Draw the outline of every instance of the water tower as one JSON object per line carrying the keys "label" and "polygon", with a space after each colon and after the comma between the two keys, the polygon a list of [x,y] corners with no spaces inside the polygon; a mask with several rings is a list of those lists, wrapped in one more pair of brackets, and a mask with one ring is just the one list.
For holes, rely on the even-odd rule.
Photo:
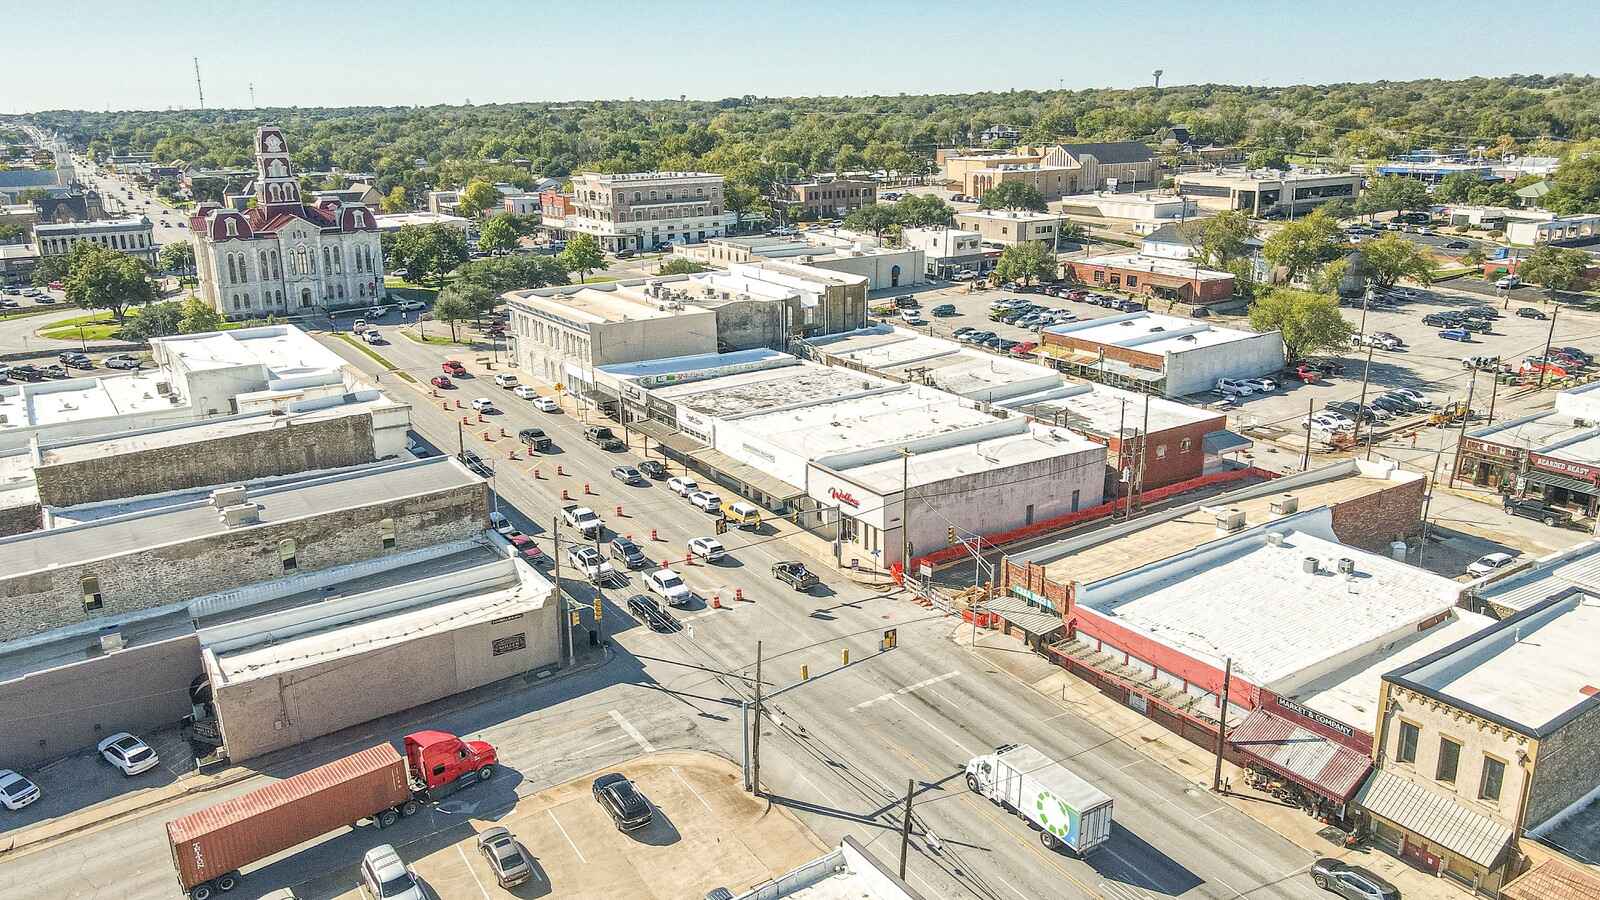
{"label": "water tower", "polygon": [[1159,69],[1152,70],[1152,74],[1154,81],[1154,86],[1156,90],[1159,90],[1160,79],[1163,74],[1163,70]]}

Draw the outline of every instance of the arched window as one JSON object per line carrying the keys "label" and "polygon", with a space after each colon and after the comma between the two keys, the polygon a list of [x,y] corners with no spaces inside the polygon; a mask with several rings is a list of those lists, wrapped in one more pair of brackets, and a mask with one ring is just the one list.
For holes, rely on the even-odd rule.
{"label": "arched window", "polygon": [[641,202],[641,192],[635,191],[633,197],[633,202]]}
{"label": "arched window", "polygon": [[270,271],[267,252],[263,250],[258,253],[258,260],[259,270],[263,279],[267,278]]}
{"label": "arched window", "polygon": [[326,275],[332,273],[331,251],[327,246],[322,249],[322,274]]}
{"label": "arched window", "polygon": [[271,251],[271,258],[273,277],[278,279],[282,278],[279,256],[278,251],[275,249]]}
{"label": "arched window", "polygon": [[699,197],[704,195],[704,188],[696,188],[695,195]]}
{"label": "arched window", "polygon": [[366,286],[364,282],[358,284],[358,297],[364,298],[366,295]]}
{"label": "arched window", "polygon": [[235,255],[231,253],[226,256],[228,268],[229,278],[229,283],[237,283],[239,279],[236,266]]}
{"label": "arched window", "polygon": [[341,249],[337,246],[332,249],[332,255],[334,267],[334,274],[342,274],[342,266]]}
{"label": "arched window", "polygon": [[345,298],[345,287],[341,284],[336,286],[336,292],[337,298],[341,300]]}
{"label": "arched window", "polygon": [[283,303],[283,297],[281,291],[275,291],[275,303],[281,306]]}

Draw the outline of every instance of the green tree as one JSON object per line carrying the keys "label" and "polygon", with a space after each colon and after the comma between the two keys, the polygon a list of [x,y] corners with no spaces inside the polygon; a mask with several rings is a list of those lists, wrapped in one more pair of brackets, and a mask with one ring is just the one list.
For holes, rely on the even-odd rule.
{"label": "green tree", "polygon": [[707,267],[701,262],[686,258],[677,258],[666,262],[658,268],[657,275],[678,275],[697,274],[707,271]]}
{"label": "green tree", "polygon": [[1251,153],[1247,159],[1247,166],[1253,169],[1265,169],[1288,170],[1290,167],[1283,151],[1275,149],[1262,149]]}
{"label": "green tree", "polygon": [[469,216],[478,216],[485,210],[500,203],[503,198],[500,192],[491,183],[480,180],[474,180],[459,195],[459,207],[462,213]]}
{"label": "green tree", "polygon": [[31,188],[20,192],[16,196],[16,203],[21,204],[26,204],[48,199],[48,192],[41,188]]}
{"label": "green tree", "polygon": [[898,223],[905,227],[951,227],[954,223],[954,209],[942,198],[933,194],[908,194],[893,205]]}
{"label": "green tree", "polygon": [[380,201],[381,210],[388,213],[406,212],[410,207],[409,199],[405,187],[401,185],[395,185]]}
{"label": "green tree", "polygon": [[742,223],[744,216],[759,208],[762,203],[762,197],[759,191],[754,187],[746,184],[736,183],[726,184],[723,197],[725,208],[735,214],[735,224],[736,228]]}
{"label": "green tree", "polygon": [[1463,204],[1469,202],[1473,189],[1484,183],[1482,177],[1475,172],[1455,172],[1444,176],[1435,187],[1433,197],[1437,202],[1451,204]]}
{"label": "green tree", "polygon": [[881,239],[886,229],[897,223],[896,211],[891,205],[873,204],[861,207],[849,214],[844,223],[845,227],[859,231],[871,231],[875,237]]}
{"label": "green tree", "polygon": [[1334,243],[1341,237],[1336,222],[1318,210],[1303,218],[1284,225],[1266,239],[1262,248],[1262,255],[1271,266],[1287,269],[1290,280],[1307,275],[1317,266],[1337,258],[1341,254]]}
{"label": "green tree", "polygon": [[447,297],[460,300],[474,318],[479,318],[493,309],[499,303],[499,294],[482,282],[474,281],[463,281],[459,279],[443,289],[439,296],[441,301]]}
{"label": "green tree", "polygon": [[384,252],[390,268],[406,268],[408,279],[416,283],[442,287],[446,276],[470,258],[465,238],[460,229],[445,223],[433,223],[423,226],[405,226],[393,234]]}
{"label": "green tree", "polygon": [[1392,287],[1405,277],[1425,285],[1432,283],[1432,273],[1437,264],[1433,255],[1416,244],[1393,233],[1387,233],[1381,237],[1361,244],[1359,248],[1365,258],[1363,272],[1369,282],[1385,288]]}
{"label": "green tree", "polygon": [[1051,247],[1043,242],[1029,241],[1006,246],[995,269],[996,276],[1004,280],[1027,283],[1033,280],[1054,279],[1059,274],[1059,263]]}
{"label": "green tree", "polygon": [[1461,263],[1466,266],[1479,267],[1486,261],[1486,257],[1481,247],[1474,245],[1461,257]]}
{"label": "green tree", "polygon": [[148,303],[155,299],[155,291],[145,264],[129,255],[89,241],[81,241],[73,246],[68,256],[68,273],[62,284],[67,300],[85,309],[103,309],[111,312],[119,324],[123,322],[129,307]]}
{"label": "green tree", "polygon": [[69,271],[69,257],[65,255],[41,257],[31,275],[31,283],[37,287],[44,287],[53,282],[64,281]]}
{"label": "green tree", "polygon": [[1400,175],[1391,175],[1372,179],[1368,188],[1361,196],[1362,209],[1367,215],[1391,211],[1397,212],[1426,209],[1430,204],[1430,196],[1422,182],[1416,179]]}
{"label": "green tree", "polygon": [[1353,327],[1340,313],[1336,296],[1282,288],[1272,288],[1250,304],[1248,316],[1252,328],[1261,333],[1276,331],[1281,332],[1288,360],[1297,360],[1319,352],[1336,352],[1348,349]]}
{"label": "green tree", "polygon": [[147,305],[128,317],[116,333],[119,339],[129,341],[144,342],[154,337],[162,337],[178,333],[183,314],[184,303],[177,301],[168,301]]}
{"label": "green tree", "polygon": [[1354,204],[1349,200],[1342,198],[1333,198],[1321,204],[1319,208],[1330,218],[1336,220],[1350,219],[1357,215]]}
{"label": "green tree", "polygon": [[482,226],[478,242],[479,249],[485,251],[509,251],[519,246],[519,236],[514,223],[508,220],[507,215],[503,214],[489,219]]}
{"label": "green tree", "polygon": [[159,264],[162,270],[170,272],[183,272],[195,267],[196,259],[193,245],[186,241],[165,245],[159,253]]}
{"label": "green tree", "polygon": [[223,321],[221,314],[209,304],[191,294],[181,305],[181,316],[177,327],[178,333],[199,333],[215,331],[221,328]]}
{"label": "green tree", "polygon": [[470,302],[459,293],[447,290],[441,292],[436,300],[432,310],[433,317],[446,323],[450,326],[452,342],[458,340],[458,327],[460,323],[474,317],[475,313]]}
{"label": "green tree", "polygon": [[1525,281],[1539,285],[1551,293],[1572,291],[1582,283],[1591,263],[1590,258],[1583,251],[1544,244],[1537,247],[1518,263],[1516,273]]}
{"label": "green tree", "polygon": [[189,189],[191,197],[198,203],[205,202],[223,203],[225,195],[229,188],[227,181],[217,177],[198,177],[192,179]]}
{"label": "green tree", "polygon": [[1542,204],[1545,208],[1560,214],[1569,214],[1600,211],[1600,154],[1592,153],[1586,156],[1575,155],[1563,162],[1551,177],[1551,189],[1542,199]]}
{"label": "green tree", "polygon": [[456,270],[456,281],[478,283],[497,296],[508,291],[523,290],[570,283],[567,272],[554,257],[528,254],[471,260]]}
{"label": "green tree", "polygon": [[1046,201],[1036,188],[1020,181],[1004,181],[985,191],[979,202],[979,209],[983,210],[1046,211],[1048,207]]}
{"label": "green tree", "polygon": [[580,276],[580,283],[586,282],[587,274],[597,270],[603,270],[609,267],[609,263],[597,240],[591,234],[579,233],[569,240],[566,247],[556,258],[568,272],[578,272]]}
{"label": "green tree", "polygon": [[22,226],[18,224],[0,224],[0,243],[4,243],[21,242],[27,235],[27,230]]}
{"label": "green tree", "polygon": [[1202,264],[1219,270],[1230,261],[1247,258],[1252,252],[1260,230],[1244,211],[1231,210],[1207,217],[1190,220],[1177,227],[1180,236],[1197,253]]}

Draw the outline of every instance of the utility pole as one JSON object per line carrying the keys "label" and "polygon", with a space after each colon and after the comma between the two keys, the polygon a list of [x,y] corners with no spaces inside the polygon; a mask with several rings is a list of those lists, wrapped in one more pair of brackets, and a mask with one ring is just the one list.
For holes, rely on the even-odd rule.
{"label": "utility pole", "polygon": [[899,861],[899,878],[903,881],[906,874],[908,847],[912,821],[911,815],[915,784],[915,779],[908,779],[908,785],[903,813],[902,838]]}
{"label": "utility pole", "polygon": [[911,548],[909,524],[910,491],[909,474],[909,459],[913,453],[902,446],[898,451],[902,456],[903,463],[902,478],[902,587],[909,582],[911,571]]}
{"label": "utility pole", "polygon": [[1458,476],[1461,464],[1461,460],[1464,444],[1464,436],[1471,412],[1471,403],[1475,388],[1476,374],[1469,376],[1467,401],[1463,410],[1461,426],[1449,480],[1449,484],[1453,486]]}
{"label": "utility pole", "polygon": [[[1136,472],[1135,485],[1138,504],[1142,509],[1143,482],[1148,454],[1149,407],[1150,403],[1150,395],[1146,392],[1143,413],[1143,421],[1137,444],[1139,451],[1139,455]],[[1131,520],[1132,510],[1130,503],[1126,518]]]}
{"label": "utility pole", "polygon": [[1232,663],[1231,656],[1226,662],[1224,679],[1220,696],[1219,725],[1212,789],[1214,793],[1221,790],[1221,770],[1223,761],[1227,726],[1227,712]]}
{"label": "utility pole", "polygon": [[[1356,424],[1358,439],[1356,444],[1359,448],[1359,438],[1361,425],[1369,414],[1365,401],[1369,385],[1370,371],[1375,342],[1368,341],[1368,351],[1364,371],[1362,387],[1356,415]],[[1371,460],[1373,433],[1376,423],[1374,414],[1373,421],[1367,424],[1366,434],[1367,448],[1366,460]]]}
{"label": "utility pole", "polygon": [[1552,306],[1549,329],[1543,357],[1540,367],[1540,375],[1537,389],[1542,390],[1544,386],[1546,373],[1549,363],[1550,350],[1553,340],[1553,334],[1559,309],[1559,303],[1552,301]]}
{"label": "utility pole", "polygon": [[193,62],[195,73],[199,103],[199,107],[202,111],[205,107],[204,102],[203,87],[201,81],[200,69],[198,63],[198,58],[194,56]]}
{"label": "utility pole", "polygon": [[567,637],[567,650],[569,665],[575,662],[575,650],[573,640],[573,625],[571,621],[571,613],[568,609],[562,589],[560,539],[560,516],[554,516],[552,520],[552,558],[554,562],[553,578],[555,598],[562,621],[562,625]]}
{"label": "utility pole", "polygon": [[761,790],[759,780],[759,741],[761,726],[761,702],[762,680],[761,672],[762,650],[762,642],[758,641],[755,672],[754,711],[753,731],[751,735],[752,792],[755,797],[761,796]]}
{"label": "utility pole", "polygon": [[1314,413],[1315,405],[1315,400],[1313,399],[1308,402],[1308,411],[1306,425],[1306,434],[1305,449],[1302,464],[1302,471],[1306,471],[1309,469],[1312,439],[1312,424],[1311,417]]}
{"label": "utility pole", "polygon": [[[1126,445],[1126,436],[1125,429],[1127,400],[1122,398],[1117,435],[1118,447],[1115,469],[1116,485],[1120,486],[1123,482],[1123,476]],[[1113,498],[1113,508],[1111,512],[1111,520],[1115,522],[1117,515],[1118,494],[1114,493]]]}

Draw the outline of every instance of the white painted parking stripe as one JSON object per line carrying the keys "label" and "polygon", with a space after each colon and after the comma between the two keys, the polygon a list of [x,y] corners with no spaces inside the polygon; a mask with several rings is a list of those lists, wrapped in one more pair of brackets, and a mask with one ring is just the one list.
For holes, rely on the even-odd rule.
{"label": "white painted parking stripe", "polygon": [[464,863],[467,867],[485,900],[491,900],[490,896],[475,872],[472,867],[471,863],[458,842],[455,846]]}
{"label": "white painted parking stripe", "polygon": [[554,815],[553,810],[547,809],[547,813],[569,843],[570,845],[582,863],[586,864],[587,862],[580,850],[576,846],[557,818]]}
{"label": "white painted parking stripe", "polygon": [[612,718],[624,732],[636,742],[645,753],[655,752],[653,745],[618,711],[613,709],[608,712]]}
{"label": "white painted parking stripe", "polygon": [[674,773],[709,812],[716,813],[703,798],[681,774],[674,766],[668,766]]}
{"label": "white painted parking stripe", "polygon": [[897,696],[956,677],[960,673],[953,671],[939,676],[933,677],[866,701],[849,708],[852,712],[860,710],[880,702],[893,699]]}

